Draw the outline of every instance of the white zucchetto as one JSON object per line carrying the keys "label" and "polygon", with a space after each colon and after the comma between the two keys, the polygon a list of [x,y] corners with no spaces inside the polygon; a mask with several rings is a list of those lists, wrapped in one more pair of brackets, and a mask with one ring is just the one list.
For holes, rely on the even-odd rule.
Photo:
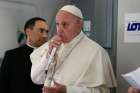
{"label": "white zucchetto", "polygon": [[62,10],[70,13],[82,19],[83,19],[83,17],[82,13],[80,9],[74,5],[66,5],[64,6],[58,11]]}

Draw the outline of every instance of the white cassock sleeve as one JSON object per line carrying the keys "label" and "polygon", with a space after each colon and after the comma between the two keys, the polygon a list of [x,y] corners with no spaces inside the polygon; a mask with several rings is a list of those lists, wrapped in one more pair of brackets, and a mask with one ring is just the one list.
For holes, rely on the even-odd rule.
{"label": "white cassock sleeve", "polygon": [[46,68],[47,64],[47,56],[48,58],[47,54],[48,46],[48,42],[44,44],[40,47],[36,49],[31,53],[30,58],[32,63],[31,72],[31,77],[32,81],[36,84],[44,84],[44,82],[46,78],[46,74],[45,70],[47,70],[47,66]]}
{"label": "white cassock sleeve", "polygon": [[46,54],[44,54],[40,62],[35,62],[37,63],[32,64],[31,71],[31,77],[32,81],[36,84],[44,84],[45,78],[46,80],[47,70],[47,64],[48,66],[47,62],[47,58]]}

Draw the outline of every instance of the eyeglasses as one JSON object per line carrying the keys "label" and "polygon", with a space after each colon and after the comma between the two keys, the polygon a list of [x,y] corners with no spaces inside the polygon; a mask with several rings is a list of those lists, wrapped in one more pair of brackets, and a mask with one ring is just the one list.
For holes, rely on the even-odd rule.
{"label": "eyeglasses", "polygon": [[39,28],[35,30],[41,33],[45,33],[43,32],[48,33],[49,30],[47,30],[43,28]]}

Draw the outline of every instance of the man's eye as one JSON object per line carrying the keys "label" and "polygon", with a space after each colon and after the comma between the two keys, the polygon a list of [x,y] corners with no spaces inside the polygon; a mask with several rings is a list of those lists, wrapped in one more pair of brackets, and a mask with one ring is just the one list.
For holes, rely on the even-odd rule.
{"label": "man's eye", "polygon": [[39,29],[42,34],[45,30],[46,29]]}
{"label": "man's eye", "polygon": [[37,31],[41,33],[45,33],[44,32],[48,33],[48,30],[42,29],[44,28],[39,28]]}
{"label": "man's eye", "polygon": [[64,28],[65,27],[67,26],[67,23],[64,23],[62,24]]}

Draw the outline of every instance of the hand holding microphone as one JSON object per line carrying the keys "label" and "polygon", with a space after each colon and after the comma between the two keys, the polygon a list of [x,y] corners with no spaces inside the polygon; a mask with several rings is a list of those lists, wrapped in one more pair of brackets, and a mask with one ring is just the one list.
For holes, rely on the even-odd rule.
{"label": "hand holding microphone", "polygon": [[58,49],[62,43],[61,38],[59,35],[55,35],[51,40],[49,44],[49,53],[50,55],[53,49],[54,48]]}
{"label": "hand holding microphone", "polygon": [[55,36],[51,39],[51,40],[49,44],[49,52],[50,56],[48,60],[48,62],[49,64],[52,60],[55,54],[57,49],[60,47],[61,43],[62,43],[61,38],[61,37],[57,35]]}

